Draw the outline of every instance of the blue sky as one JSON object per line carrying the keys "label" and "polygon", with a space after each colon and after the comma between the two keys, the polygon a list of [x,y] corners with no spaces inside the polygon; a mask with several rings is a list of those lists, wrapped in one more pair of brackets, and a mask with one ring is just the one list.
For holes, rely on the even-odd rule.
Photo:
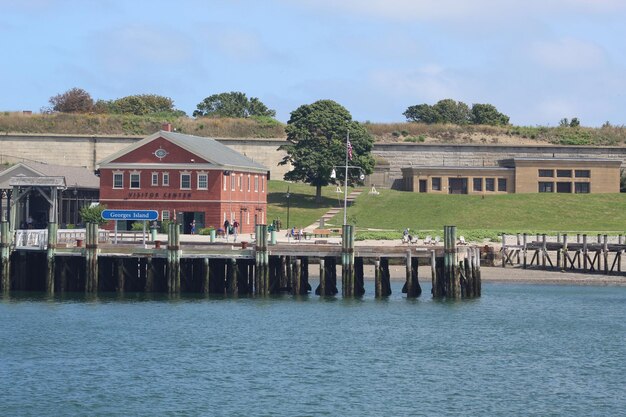
{"label": "blue sky", "polygon": [[162,1],[102,0],[0,0],[0,110],[38,110],[47,105],[50,97],[76,86],[87,90],[94,99],[113,99],[134,94],[152,93],[172,97],[177,108],[191,114],[202,99],[218,92],[241,91],[276,110],[278,119],[285,122],[296,107],[322,99],[332,99],[346,107],[357,121],[401,122],[407,106],[450,98],[468,103],[490,103],[511,117],[511,123],[522,125],[556,125],[561,118],[578,117],[584,126],[598,126],[607,121],[617,125],[626,124],[626,1],[622,0],[247,0]]}

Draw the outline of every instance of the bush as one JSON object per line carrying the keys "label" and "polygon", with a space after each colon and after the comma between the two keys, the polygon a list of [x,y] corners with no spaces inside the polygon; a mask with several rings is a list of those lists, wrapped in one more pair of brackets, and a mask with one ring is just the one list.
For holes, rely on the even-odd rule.
{"label": "bush", "polygon": [[216,229],[212,226],[211,226],[204,228],[200,228],[198,232],[199,235],[210,235],[210,232]]}

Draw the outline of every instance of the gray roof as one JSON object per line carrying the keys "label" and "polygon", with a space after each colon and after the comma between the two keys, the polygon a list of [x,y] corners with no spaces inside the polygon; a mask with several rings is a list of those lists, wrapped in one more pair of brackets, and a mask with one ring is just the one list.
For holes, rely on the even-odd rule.
{"label": "gray roof", "polygon": [[21,162],[1,172],[0,176],[23,176],[27,174],[19,167],[24,167],[34,172],[37,176],[56,177],[64,177],[66,185],[69,187],[76,185],[77,188],[88,189],[99,189],[99,178],[95,175],[93,171],[85,167],[77,167],[57,165],[30,161],[26,162]]}
{"label": "gray roof", "polygon": [[213,165],[222,168],[241,168],[264,172],[268,170],[266,167],[221,143],[216,140],[211,138],[189,135],[166,131],[160,131],[134,144],[127,147],[101,161],[98,165],[104,165],[109,163],[133,150],[161,137],[206,160]]}

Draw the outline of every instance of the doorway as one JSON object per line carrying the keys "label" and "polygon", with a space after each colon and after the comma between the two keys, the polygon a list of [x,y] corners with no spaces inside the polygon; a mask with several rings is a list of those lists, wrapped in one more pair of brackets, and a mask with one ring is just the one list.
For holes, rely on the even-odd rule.
{"label": "doorway", "polygon": [[468,192],[468,179],[466,178],[449,178],[449,194],[467,194]]}
{"label": "doorway", "polygon": [[427,191],[427,180],[425,179],[420,179],[419,182],[419,192],[422,193],[426,193]]}
{"label": "doorway", "polygon": [[182,221],[182,234],[191,234],[191,224],[195,219],[195,233],[198,234],[200,229],[205,227],[205,212],[179,212],[179,217]]}

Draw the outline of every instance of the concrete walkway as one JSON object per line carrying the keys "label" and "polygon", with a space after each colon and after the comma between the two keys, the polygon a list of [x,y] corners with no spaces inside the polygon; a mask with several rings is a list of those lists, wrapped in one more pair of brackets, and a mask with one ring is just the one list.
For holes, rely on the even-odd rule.
{"label": "concrete walkway", "polygon": [[[343,211],[343,207],[333,207],[326,212],[320,219],[312,224],[304,228],[304,231],[311,233],[314,229],[326,228],[326,226],[319,226],[322,224],[326,225],[327,222],[338,214]],[[352,205],[358,196],[362,194],[363,190],[358,189],[350,192],[346,199],[347,204],[348,206]]]}

